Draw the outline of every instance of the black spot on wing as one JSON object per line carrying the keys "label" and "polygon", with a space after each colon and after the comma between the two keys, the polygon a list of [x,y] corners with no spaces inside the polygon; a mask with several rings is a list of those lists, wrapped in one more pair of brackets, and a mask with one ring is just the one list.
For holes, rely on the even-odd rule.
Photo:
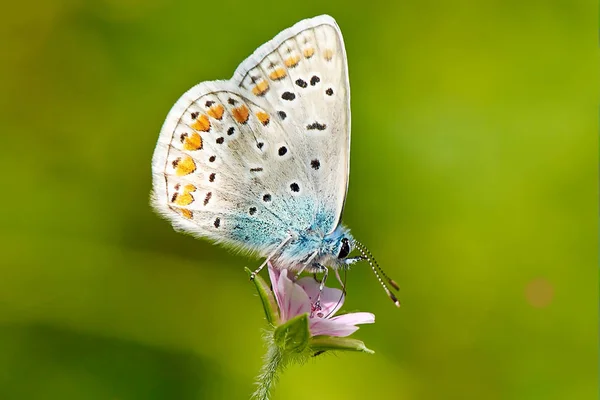
{"label": "black spot on wing", "polygon": [[281,98],[285,100],[290,101],[294,100],[295,98],[296,97],[294,93],[285,91],[282,95]]}
{"label": "black spot on wing", "polygon": [[296,85],[302,88],[306,88],[307,86],[307,82],[301,79],[297,79],[295,82]]}
{"label": "black spot on wing", "polygon": [[322,124],[318,122],[314,122],[314,123],[307,125],[306,128],[308,130],[321,130],[321,131],[326,129],[326,124]]}

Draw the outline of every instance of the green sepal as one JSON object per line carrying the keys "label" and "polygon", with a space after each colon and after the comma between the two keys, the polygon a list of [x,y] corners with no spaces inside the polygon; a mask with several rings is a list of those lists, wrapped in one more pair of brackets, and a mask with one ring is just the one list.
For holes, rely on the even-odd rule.
{"label": "green sepal", "polygon": [[[270,287],[260,275],[255,275],[252,280],[257,290],[258,294],[263,306],[267,321],[273,326],[276,326],[279,322],[279,312],[276,300],[274,295],[270,288]],[[252,272],[249,268],[244,268],[249,275],[252,279]]]}
{"label": "green sepal", "polygon": [[293,352],[298,353],[302,352],[308,345],[310,337],[309,324],[309,318],[308,313],[304,313],[289,320],[276,328],[273,335],[274,340],[276,345],[285,353]]}
{"label": "green sepal", "polygon": [[347,351],[354,351],[363,352],[371,354],[374,354],[374,351],[366,347],[364,343],[360,340],[343,337],[319,336],[315,336],[310,339],[309,343],[310,349],[316,353],[314,354],[319,354],[325,351],[331,350],[340,351],[340,350]]}

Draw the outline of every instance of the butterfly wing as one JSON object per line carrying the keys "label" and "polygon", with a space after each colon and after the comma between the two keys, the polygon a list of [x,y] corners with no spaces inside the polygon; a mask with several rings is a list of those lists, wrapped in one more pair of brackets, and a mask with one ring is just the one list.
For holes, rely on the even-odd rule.
{"label": "butterfly wing", "polygon": [[346,53],[341,32],[333,17],[323,15],[302,21],[278,34],[274,39],[260,47],[237,68],[232,79],[233,82],[252,92],[255,98],[264,99],[277,114],[287,116],[281,123],[284,137],[294,148],[303,168],[308,169],[315,196],[319,202],[315,218],[316,226],[326,233],[332,232],[340,221],[348,187],[350,151],[350,93]]}
{"label": "butterfly wing", "polygon": [[300,22],[261,47],[238,68],[230,81],[203,82],[186,92],[171,109],[161,131],[153,159],[153,206],[177,228],[189,233],[266,254],[291,234],[316,226],[328,232],[337,226],[345,198],[349,161],[349,93],[345,52],[339,29],[331,17],[323,16]]}
{"label": "butterfly wing", "polygon": [[266,249],[284,239],[289,228],[289,213],[280,198],[276,198],[273,192],[278,179],[283,179],[274,171],[270,171],[264,167],[273,156],[271,143],[279,142],[279,128],[267,108],[248,99],[251,95],[228,81],[202,82],[191,89],[180,98],[169,113],[161,131],[153,159],[153,206],[177,228],[192,234],[256,251]]}

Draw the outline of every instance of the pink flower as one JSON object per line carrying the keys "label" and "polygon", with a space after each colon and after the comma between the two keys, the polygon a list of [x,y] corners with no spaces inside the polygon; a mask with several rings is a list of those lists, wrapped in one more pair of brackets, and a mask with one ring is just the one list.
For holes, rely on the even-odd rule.
{"label": "pink flower", "polygon": [[282,270],[276,269],[269,264],[268,270],[279,310],[281,324],[301,314],[309,313],[309,328],[311,336],[321,335],[343,337],[350,335],[360,328],[356,324],[374,323],[375,319],[374,314],[366,312],[357,312],[334,316],[344,303],[344,296],[340,289],[324,287],[320,297],[321,306],[320,310],[311,311],[319,293],[319,283],[311,277],[305,277],[295,281],[289,276],[294,273],[289,273],[287,269]]}

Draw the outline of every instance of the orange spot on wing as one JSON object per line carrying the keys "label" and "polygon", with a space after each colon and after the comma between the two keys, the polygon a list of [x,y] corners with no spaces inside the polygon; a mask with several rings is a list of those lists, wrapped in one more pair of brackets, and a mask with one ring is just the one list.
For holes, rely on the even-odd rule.
{"label": "orange spot on wing", "polygon": [[276,68],[275,70],[271,72],[269,76],[271,80],[279,80],[284,78],[287,74],[286,70],[283,68]]}
{"label": "orange spot on wing", "polygon": [[196,191],[197,189],[194,185],[190,184],[188,184],[184,187],[184,191],[185,193],[192,192]]}
{"label": "orange spot on wing", "polygon": [[187,209],[181,208],[180,211],[183,217],[184,217],[188,219],[192,219],[193,215],[192,211],[191,211]]}
{"label": "orange spot on wing", "polygon": [[191,151],[198,150],[202,149],[203,145],[202,137],[198,134],[198,133],[194,132],[192,134],[185,137],[183,141],[183,149]]}
{"label": "orange spot on wing", "polygon": [[209,116],[218,120],[221,120],[224,112],[224,108],[222,105],[218,104],[211,107],[210,108],[207,112]]}
{"label": "orange spot on wing", "polygon": [[173,163],[175,170],[176,175],[181,176],[188,175],[196,170],[196,165],[192,158],[188,156],[184,156],[186,157],[176,159]]}
{"label": "orange spot on wing", "polygon": [[241,124],[245,124],[247,122],[249,115],[249,110],[247,106],[246,105],[242,105],[239,107],[235,108],[232,110],[232,114],[234,118],[237,122]]}
{"label": "orange spot on wing", "polygon": [[[190,194],[198,189],[194,185],[190,184],[186,184],[181,194],[178,192],[174,194],[171,201],[175,204],[181,206],[186,206],[190,204],[194,201],[194,197]],[[176,190],[179,190],[179,183],[175,187]]]}
{"label": "orange spot on wing", "polygon": [[199,116],[196,120],[191,126],[194,130],[206,132],[210,130],[211,125],[209,119],[206,115],[202,114],[204,115]]}
{"label": "orange spot on wing", "polygon": [[331,60],[333,57],[333,51],[331,49],[327,49],[323,52],[323,56],[326,61],[331,61]]}
{"label": "orange spot on wing", "polygon": [[285,63],[286,67],[291,68],[295,67],[299,62],[300,61],[300,57],[296,55],[295,55],[287,58],[284,62],[284,65]]}
{"label": "orange spot on wing", "polygon": [[261,123],[265,126],[269,123],[270,119],[269,115],[267,113],[260,111],[256,113],[257,118],[259,119]]}
{"label": "orange spot on wing", "polygon": [[266,80],[262,80],[256,84],[252,90],[253,93],[257,96],[261,96],[265,94],[269,89],[269,85],[267,81]]}
{"label": "orange spot on wing", "polygon": [[194,200],[193,196],[189,193],[185,192],[187,193],[180,194],[176,196],[174,203],[180,206],[186,206],[192,203]]}
{"label": "orange spot on wing", "polygon": [[314,54],[314,49],[311,47],[304,49],[303,54],[305,58],[311,58]]}

